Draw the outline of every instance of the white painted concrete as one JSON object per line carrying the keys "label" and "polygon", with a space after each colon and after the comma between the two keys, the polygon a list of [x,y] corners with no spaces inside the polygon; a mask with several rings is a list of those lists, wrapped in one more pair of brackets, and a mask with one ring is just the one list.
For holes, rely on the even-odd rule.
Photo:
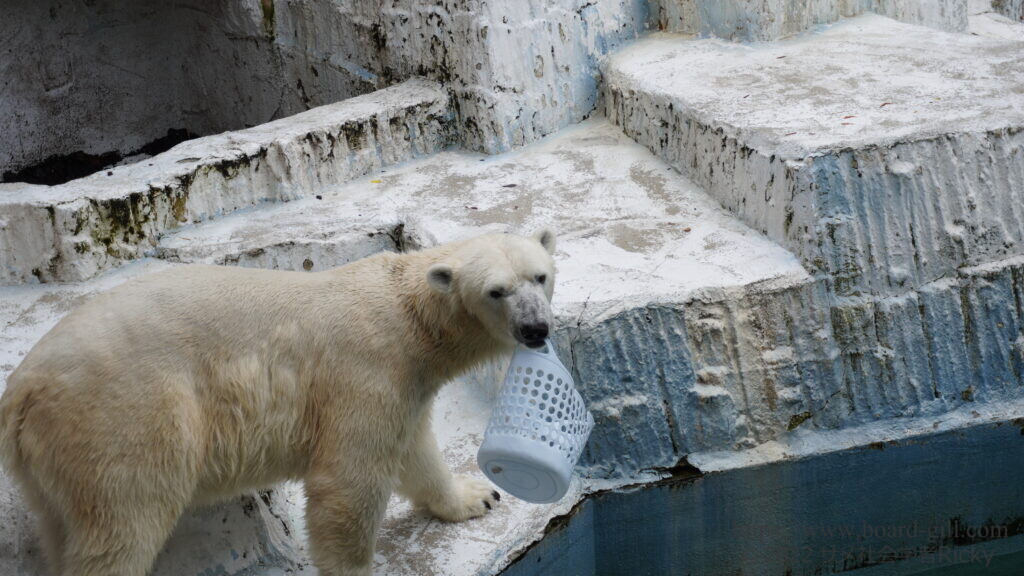
{"label": "white painted concrete", "polygon": [[481,2],[477,0],[419,0],[339,2],[324,0],[233,0],[213,3],[197,0],[157,3],[109,0],[57,5],[15,0],[0,25],[0,92],[0,169],[0,175],[32,165],[53,156],[74,153],[131,152],[176,128],[203,135],[245,128],[379,89],[418,75],[445,82],[453,94],[459,138],[468,148],[496,152],[527,143],[588,116],[596,103],[599,58],[644,31],[648,25],[646,0],[532,0],[517,2]]}
{"label": "white painted concrete", "polygon": [[746,222],[795,251],[809,268],[831,275],[838,294],[874,293],[894,295],[954,273],[958,267],[1017,255],[1024,245],[1024,207],[1017,196],[1024,174],[1021,149],[1024,121],[1024,44],[931,30],[871,15],[844,21],[823,31],[772,44],[743,46],[720,41],[661,35],[634,44],[608,61],[605,89],[609,118],[686,174]]}
{"label": "white painted concrete", "polygon": [[[159,249],[176,252],[181,260],[219,261],[220,255],[188,253],[211,249],[229,254],[277,244],[335,237],[345,243],[345,232],[388,231],[403,223],[403,235],[420,234],[424,242],[444,242],[490,230],[527,232],[547,224],[559,231],[559,280],[555,303],[562,307],[583,302],[620,309],[644,302],[683,297],[704,288],[738,286],[780,276],[802,277],[802,269],[790,254],[736,221],[694,186],[604,121],[592,120],[515,153],[491,157],[456,151],[443,152],[424,160],[407,163],[325,191],[318,200],[310,197],[253,212],[244,212],[176,232],[162,241]],[[318,268],[334,266],[334,262],[313,262]]]}
{"label": "white painted concrete", "polygon": [[[998,39],[1016,41],[1024,41],[1024,2],[1003,1],[983,0],[972,0],[970,6],[969,32],[974,35]],[[998,6],[993,5],[998,2]]]}
{"label": "white painted concrete", "polygon": [[990,12],[970,16],[969,30],[971,34],[989,38],[1019,42],[1024,42],[1024,25],[1021,21],[1013,20],[995,12]]}
{"label": "white painted concrete", "polygon": [[771,44],[746,46],[715,40],[688,41],[685,36],[655,35],[628,47],[611,58],[606,69],[607,86],[659,96],[743,141],[753,149],[796,160],[824,150],[886,145],[902,141],[924,139],[950,133],[994,130],[1024,123],[1024,93],[1020,90],[1024,71],[1024,50],[1019,44],[938,31],[907,25],[879,16],[867,15],[834,24],[821,32]]}
{"label": "white painted concrete", "polygon": [[664,31],[717,37],[734,41],[771,41],[802,33],[816,26],[871,12],[905,22],[948,31],[965,31],[968,25],[968,0],[814,0],[795,2],[784,0],[658,0],[652,7],[659,29]]}

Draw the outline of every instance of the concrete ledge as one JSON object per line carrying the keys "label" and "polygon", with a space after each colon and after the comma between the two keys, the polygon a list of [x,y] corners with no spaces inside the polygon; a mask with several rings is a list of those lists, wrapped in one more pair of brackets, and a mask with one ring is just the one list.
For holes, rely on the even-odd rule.
{"label": "concrete ledge", "polygon": [[990,0],[972,0],[969,27],[970,33],[979,36],[1020,42],[1024,42],[1024,0],[1007,0],[994,2]]}
{"label": "concrete ledge", "polygon": [[710,293],[675,304],[653,304],[604,318],[595,310],[568,327],[562,341],[563,356],[573,357],[578,378],[597,422],[583,461],[592,477],[625,478],[652,467],[668,468],[694,452],[740,450],[778,440],[799,429],[843,429],[867,423],[920,416],[936,416],[968,407],[1021,401],[1024,380],[1024,323],[1019,302],[1024,302],[1024,259],[1018,257],[980,267],[962,269],[957,275],[899,296],[885,297],[830,298],[823,283],[786,279],[752,285],[723,294]]}
{"label": "concrete ledge", "polygon": [[655,17],[660,30],[671,32],[712,36],[734,41],[771,41],[802,33],[818,25],[831,23],[844,18],[872,12],[912,24],[922,25],[946,31],[965,31],[968,26],[968,0],[814,0],[796,3],[784,0],[658,0]]}
{"label": "concrete ledge", "polygon": [[978,267],[961,269],[955,276],[937,281],[900,296],[838,298],[831,312],[836,343],[842,352],[844,401],[851,411],[867,415],[872,419],[940,413],[975,402],[996,403],[1019,399],[1024,376],[1024,324],[1020,304],[1024,295],[1024,258],[1016,257]]}
{"label": "concrete ledge", "polygon": [[249,129],[189,141],[153,158],[57,186],[0,185],[0,284],[81,280],[126,260],[141,257],[167,230],[265,202],[288,201],[402,161],[441,150],[449,144],[448,95],[438,85],[422,80],[411,80],[399,85]]}
{"label": "concrete ledge", "polygon": [[1016,43],[939,32],[894,22],[878,16],[865,16],[836,25],[827,31],[771,46],[743,47],[712,40],[690,41],[681,37],[661,36],[639,42],[609,60],[604,94],[610,120],[694,180],[747,223],[793,250],[810,269],[828,276],[837,294],[897,294],[954,273],[958,268],[1004,258],[1024,252],[1024,211],[1016,192],[1024,181],[1024,84],[1024,53]]}
{"label": "concrete ledge", "polygon": [[[310,219],[302,222],[261,222],[253,229],[240,230],[233,226],[241,223],[235,220],[218,229],[184,229],[159,244],[154,252],[155,256],[166,261],[214,264],[289,270],[319,271],[336,267],[381,251],[399,251],[414,247],[412,241],[403,235],[403,225],[399,223],[390,226],[383,224],[377,226],[351,219],[311,233],[295,235],[296,230],[305,228],[311,224]],[[315,220],[317,215],[308,215]]]}
{"label": "concrete ledge", "polygon": [[809,419],[825,427],[847,423],[828,403],[838,391],[840,369],[837,350],[829,338],[827,313],[823,312],[823,290],[805,277],[784,277],[729,290],[709,290],[674,303],[653,303],[609,316],[589,309],[561,338],[563,355],[572,358],[577,376],[597,423],[581,463],[592,478],[630,478],[653,468],[670,468],[693,451],[741,449],[771,440]]}

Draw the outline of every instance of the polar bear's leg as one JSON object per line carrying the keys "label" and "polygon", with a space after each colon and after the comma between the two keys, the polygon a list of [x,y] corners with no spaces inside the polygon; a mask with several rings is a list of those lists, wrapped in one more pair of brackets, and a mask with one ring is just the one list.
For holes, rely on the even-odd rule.
{"label": "polar bear's leg", "polygon": [[96,468],[75,470],[88,478],[100,479],[98,483],[65,478],[61,484],[70,488],[75,485],[80,491],[61,490],[63,515],[67,520],[68,534],[63,561],[66,576],[143,576],[148,572],[189,501],[192,489],[187,469],[167,464],[166,460],[174,461],[174,454],[152,454],[147,457],[137,456],[128,461],[109,461]]}
{"label": "polar bear's leg", "polygon": [[47,510],[41,512],[37,510],[37,528],[46,562],[51,574],[58,576],[62,574],[63,568],[64,546],[68,535],[60,517],[51,511]]}
{"label": "polar bear's leg", "polygon": [[[182,509],[173,514],[155,508],[150,510],[139,509],[136,513],[147,517],[128,518],[119,514],[109,516],[95,522],[91,528],[73,527],[63,562],[66,569],[64,576],[145,576],[149,570],[174,526]],[[98,526],[101,521],[107,526]]]}
{"label": "polar bear's leg", "polygon": [[112,514],[94,522],[90,528],[74,527],[69,538],[64,560],[65,576],[145,576],[173,528],[178,515],[155,509],[149,510],[140,509],[136,513],[153,516],[128,518],[120,514]]}
{"label": "polar bear's leg", "polygon": [[14,471],[20,488],[36,520],[37,533],[49,572],[55,576],[61,576],[63,569],[63,558],[65,542],[67,533],[62,519],[45,497],[43,492],[34,482],[17,471]]}
{"label": "polar bear's leg", "polygon": [[430,407],[428,406],[420,420],[403,461],[398,491],[442,520],[458,522],[483,515],[495,505],[500,496],[486,480],[465,476],[453,476],[444,461],[431,428]]}
{"label": "polar bear's leg", "polygon": [[144,576],[194,493],[199,452],[193,407],[178,389],[171,389],[163,396],[138,395],[137,404],[105,404],[85,401],[79,394],[49,395],[34,403],[24,418],[19,440],[25,471],[46,498],[43,508],[62,520],[58,536],[63,536],[63,576]]}
{"label": "polar bear's leg", "polygon": [[387,474],[376,473],[352,462],[322,466],[316,466],[306,479],[305,486],[307,499],[306,521],[309,532],[312,558],[322,576],[370,576],[377,530],[384,515],[393,484]]}

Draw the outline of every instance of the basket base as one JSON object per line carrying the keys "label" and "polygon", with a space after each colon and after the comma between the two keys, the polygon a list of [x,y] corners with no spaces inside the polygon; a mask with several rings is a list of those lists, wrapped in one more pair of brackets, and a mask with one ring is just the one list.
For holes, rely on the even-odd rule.
{"label": "basket base", "polygon": [[487,477],[495,484],[512,495],[525,501],[538,504],[557,502],[568,492],[572,471],[572,467],[560,451],[543,442],[517,437],[493,436],[486,438],[478,453],[478,465]]}

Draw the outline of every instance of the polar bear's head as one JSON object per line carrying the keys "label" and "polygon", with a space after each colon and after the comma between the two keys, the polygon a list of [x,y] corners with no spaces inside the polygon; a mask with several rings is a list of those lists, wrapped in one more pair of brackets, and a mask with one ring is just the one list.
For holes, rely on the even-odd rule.
{"label": "polar bear's head", "polygon": [[545,228],[530,238],[506,234],[481,236],[459,244],[448,260],[432,265],[427,272],[427,280],[432,289],[442,293],[456,295],[466,310],[480,321],[491,335],[505,344],[512,345],[518,342],[534,348],[542,346],[552,324],[551,300],[555,281],[555,271],[552,257],[555,247],[555,234]]}

